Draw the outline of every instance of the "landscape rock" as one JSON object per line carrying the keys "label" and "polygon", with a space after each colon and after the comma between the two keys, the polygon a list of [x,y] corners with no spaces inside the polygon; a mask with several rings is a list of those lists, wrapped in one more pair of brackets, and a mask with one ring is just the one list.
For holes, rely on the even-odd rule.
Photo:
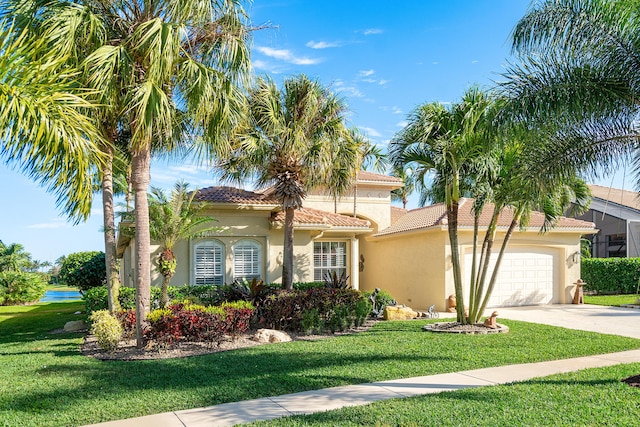
{"label": "landscape rock", "polygon": [[414,319],[418,317],[418,313],[410,308],[402,305],[397,306],[387,306],[385,307],[383,316],[384,320],[407,320]]}
{"label": "landscape rock", "polygon": [[270,329],[259,329],[255,334],[252,339],[255,341],[263,343],[269,343],[288,342],[293,340],[286,332]]}
{"label": "landscape rock", "polygon": [[76,321],[71,321],[67,322],[64,326],[64,331],[67,332],[74,332],[84,330],[87,328],[86,323],[82,320],[78,320]]}

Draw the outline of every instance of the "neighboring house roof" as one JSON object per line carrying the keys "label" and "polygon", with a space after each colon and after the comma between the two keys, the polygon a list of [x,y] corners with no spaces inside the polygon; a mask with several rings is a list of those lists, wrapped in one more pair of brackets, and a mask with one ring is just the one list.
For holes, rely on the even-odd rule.
{"label": "neighboring house roof", "polygon": [[596,185],[589,185],[593,198],[598,199],[606,203],[614,204],[618,206],[623,206],[640,212],[640,198],[638,192],[618,189]]}
{"label": "neighboring house roof", "polygon": [[357,174],[357,178],[358,182],[369,182],[390,183],[403,185],[402,179],[397,177],[386,175],[365,171],[359,171]]}
{"label": "neighboring house roof", "polygon": [[[370,229],[370,222],[366,220],[361,219],[339,214],[331,213],[315,209],[303,207],[294,211],[294,225],[303,226],[319,226],[323,228],[331,228],[335,227],[346,228],[359,228],[365,230]],[[284,211],[273,213],[270,219],[273,225],[284,225],[285,215]]]}
{"label": "neighboring house roof", "polygon": [[195,201],[205,202],[220,203],[241,204],[276,205],[280,203],[273,197],[272,193],[264,192],[254,192],[227,186],[221,186],[217,187],[209,187],[197,190]]}
{"label": "neighboring house roof", "polygon": [[[389,227],[379,232],[374,236],[381,236],[433,228],[445,227],[447,223],[445,204],[441,203],[426,207],[410,210]],[[458,224],[459,228],[469,228],[474,226],[474,216],[472,211],[473,199],[461,199],[459,210]],[[582,231],[594,230],[595,225],[590,222],[564,217],[560,217],[555,229],[571,229]],[[533,211],[531,215],[528,226],[530,228],[541,228],[544,222],[544,213]],[[501,213],[498,222],[498,227],[508,227],[513,219],[513,212],[508,208]],[[493,210],[493,204],[487,204],[480,217],[480,226],[488,226]]]}

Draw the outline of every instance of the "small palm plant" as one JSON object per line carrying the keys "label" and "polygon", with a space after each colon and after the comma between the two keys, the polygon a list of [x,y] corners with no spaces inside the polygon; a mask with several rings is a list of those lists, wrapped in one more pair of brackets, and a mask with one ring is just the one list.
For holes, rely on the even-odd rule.
{"label": "small palm plant", "polygon": [[183,182],[177,182],[169,199],[161,189],[153,187],[149,199],[149,218],[151,239],[160,243],[161,247],[161,252],[157,260],[157,269],[163,277],[161,299],[160,303],[163,308],[168,302],[168,285],[176,270],[177,260],[173,250],[178,240],[201,236],[204,233],[217,230],[217,227],[205,226],[213,220],[209,217],[198,216],[203,208],[202,204],[194,203],[194,198],[197,192],[188,190],[188,184]]}

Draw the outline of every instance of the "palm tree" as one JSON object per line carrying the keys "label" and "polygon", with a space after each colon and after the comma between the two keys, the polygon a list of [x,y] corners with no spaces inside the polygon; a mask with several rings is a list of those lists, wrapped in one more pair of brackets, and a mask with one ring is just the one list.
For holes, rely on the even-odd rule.
{"label": "palm tree", "polygon": [[275,196],[279,199],[285,214],[282,284],[286,288],[291,290],[293,279],[293,223],[295,210],[302,207],[303,200],[310,189],[319,188],[327,183],[336,184],[330,174],[334,162],[338,161],[344,169],[343,176],[348,178],[355,175],[352,169],[357,167],[354,156],[353,162],[335,158],[336,153],[350,157],[357,153],[351,147],[352,141],[345,128],[346,107],[343,101],[317,82],[302,75],[286,79],[281,90],[267,77],[259,78],[255,86],[249,90],[249,111],[245,127],[235,138],[234,149],[221,164],[225,179],[238,181],[251,176],[256,177],[258,185],[274,185]]}
{"label": "palm tree", "polygon": [[474,86],[466,92],[461,102],[448,107],[438,103],[430,103],[419,106],[408,118],[408,125],[395,136],[390,143],[389,152],[395,169],[411,166],[418,180],[424,182],[424,178],[435,171],[442,185],[448,223],[448,233],[450,242],[456,299],[457,321],[465,324],[469,322],[464,312],[463,287],[458,239],[458,212],[460,199],[469,189],[469,178],[480,174],[480,167],[490,164],[488,154],[491,150],[493,140],[486,138],[485,132],[490,122],[487,113],[492,101],[489,96]]}
{"label": "palm tree", "polygon": [[403,183],[403,186],[391,192],[391,201],[400,201],[403,205],[403,209],[406,209],[409,197],[416,189],[415,179],[412,172],[411,168],[397,168],[392,171],[392,175],[402,179]]}
{"label": "palm tree", "polygon": [[161,189],[153,187],[149,199],[149,210],[150,232],[151,239],[160,243],[161,251],[157,261],[158,270],[164,278],[162,285],[161,306],[165,307],[168,302],[168,288],[171,278],[175,273],[177,262],[173,249],[178,240],[192,238],[216,229],[215,227],[203,227],[212,221],[210,217],[198,216],[204,206],[193,202],[197,192],[189,192],[187,183],[177,181],[169,199]]}
{"label": "palm tree", "polygon": [[592,172],[595,166],[609,167],[635,154],[635,168],[639,166],[636,148],[638,132],[636,124],[640,95],[640,17],[637,12],[637,4],[633,2],[600,0],[544,0],[533,4],[529,11],[518,23],[513,32],[513,50],[518,56],[518,64],[510,67],[501,86],[504,95],[511,99],[511,110],[520,119],[537,128],[547,130],[547,143],[539,147],[540,164],[547,166],[541,173],[550,173],[575,169]]}
{"label": "palm tree", "polygon": [[86,113],[96,107],[80,96],[73,70],[67,70],[61,76],[58,68],[61,64],[60,58],[48,49],[42,39],[32,37],[25,31],[20,31],[5,21],[0,21],[0,133],[0,159],[19,168],[26,174],[46,186],[57,198],[57,204],[76,222],[86,219],[90,215],[92,196],[91,176],[96,167],[102,167],[102,159],[98,148],[101,141],[100,134]]}
{"label": "palm tree", "polygon": [[33,263],[30,253],[26,252],[21,244],[14,243],[6,245],[0,240],[0,271],[26,271]]}
{"label": "palm tree", "polygon": [[167,0],[153,1],[136,0],[129,2],[81,1],[66,3],[47,3],[30,11],[24,8],[24,2],[16,1],[10,11],[22,19],[39,21],[42,34],[53,51],[65,58],[81,55],[78,60],[83,66],[83,81],[101,95],[106,107],[101,116],[105,121],[104,132],[112,139],[123,127],[131,131],[128,148],[131,158],[131,182],[135,204],[135,251],[137,256],[136,279],[137,340],[140,347],[144,344],[142,334],[146,316],[150,308],[150,243],[147,195],[150,179],[150,166],[152,147],[160,147],[171,152],[188,134],[196,142],[205,142],[209,147],[201,152],[207,155],[216,151],[209,146],[220,143],[225,129],[237,122],[242,108],[243,96],[238,88],[250,66],[247,43],[248,35],[247,18],[238,0],[205,1],[191,0],[176,2]]}

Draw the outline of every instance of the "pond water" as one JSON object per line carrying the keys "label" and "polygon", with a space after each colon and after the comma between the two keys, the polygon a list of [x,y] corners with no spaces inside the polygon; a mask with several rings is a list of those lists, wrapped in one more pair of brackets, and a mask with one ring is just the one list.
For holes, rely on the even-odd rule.
{"label": "pond water", "polygon": [[81,296],[80,292],[76,291],[65,291],[47,290],[44,295],[40,302],[57,302],[75,300],[80,300]]}

